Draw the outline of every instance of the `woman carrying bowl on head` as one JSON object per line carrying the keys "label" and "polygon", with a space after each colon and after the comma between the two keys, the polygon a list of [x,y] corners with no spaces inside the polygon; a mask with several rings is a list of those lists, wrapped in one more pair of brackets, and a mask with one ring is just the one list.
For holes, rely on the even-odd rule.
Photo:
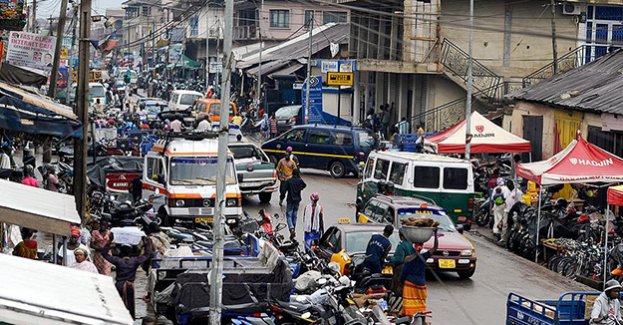
{"label": "woman carrying bowl on head", "polygon": [[430,258],[436,251],[438,247],[437,229],[435,227],[434,234],[434,244],[432,248],[422,254],[423,243],[413,242],[415,253],[405,258],[401,274],[401,281],[403,285],[402,296],[403,294],[403,305],[402,312],[403,316],[411,316],[417,313],[426,311],[427,288],[426,283],[426,260]]}

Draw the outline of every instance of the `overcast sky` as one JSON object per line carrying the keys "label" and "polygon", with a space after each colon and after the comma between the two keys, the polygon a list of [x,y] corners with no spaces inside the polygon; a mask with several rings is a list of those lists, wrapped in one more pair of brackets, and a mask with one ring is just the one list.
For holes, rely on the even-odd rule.
{"label": "overcast sky", "polygon": [[[38,18],[48,17],[51,15],[57,17],[60,9],[61,0],[39,0],[37,11]],[[120,8],[122,2],[127,0],[92,0],[92,7],[94,15],[100,14],[104,15],[107,8]]]}

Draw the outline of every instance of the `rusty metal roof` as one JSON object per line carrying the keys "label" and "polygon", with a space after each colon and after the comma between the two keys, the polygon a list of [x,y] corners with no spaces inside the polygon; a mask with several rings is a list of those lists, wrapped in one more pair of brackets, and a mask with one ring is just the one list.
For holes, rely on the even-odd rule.
{"label": "rusty metal roof", "polygon": [[561,74],[509,95],[513,99],[542,103],[547,105],[583,111],[601,112],[617,114],[623,114],[623,90],[623,51],[619,50],[608,54],[597,60]]}

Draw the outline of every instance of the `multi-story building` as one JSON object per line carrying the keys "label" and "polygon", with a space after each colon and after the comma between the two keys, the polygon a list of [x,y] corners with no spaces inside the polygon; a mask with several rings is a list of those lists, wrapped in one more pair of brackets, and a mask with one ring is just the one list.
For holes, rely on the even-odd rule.
{"label": "multi-story building", "polygon": [[157,42],[160,38],[159,30],[167,21],[167,14],[163,0],[129,0],[122,3],[122,7],[125,12],[122,31],[123,35],[122,52],[136,54],[144,58],[144,62],[148,62],[152,56]]}
{"label": "multi-story building", "polygon": [[[396,106],[393,119],[397,120],[404,116],[410,119],[413,125],[421,124],[429,130],[440,130],[464,117],[468,58],[469,2],[454,0],[406,0],[379,6],[365,0],[346,1],[351,10],[350,55],[357,60],[354,119],[360,120],[368,108],[378,109],[381,104],[394,102]],[[516,89],[552,75],[554,54],[552,40],[556,39],[557,71],[563,71],[601,55],[618,42],[623,16],[623,7],[606,6],[620,1],[607,0],[585,3],[557,2],[552,13],[549,0],[509,1],[483,0],[475,1],[473,50],[474,66],[474,109],[489,111],[499,107],[504,95]],[[603,8],[594,7],[595,3],[604,4]],[[342,0],[336,7],[344,5]]]}
{"label": "multi-story building", "polygon": [[[206,62],[206,52],[211,64],[210,72],[215,74],[220,72],[222,54],[218,46],[222,44],[224,32],[224,1],[211,2],[192,15],[186,22],[184,26],[185,32],[185,54],[190,58],[203,64],[205,72]],[[214,82],[214,75],[210,74],[210,82]]]}
{"label": "multi-story building", "polygon": [[318,6],[316,2],[300,1],[266,0],[264,1],[247,1],[235,4],[233,37],[234,43],[240,46],[256,43],[261,39],[267,47],[293,38],[309,31],[312,15],[314,27],[332,22],[339,23],[346,23],[350,21],[348,9],[327,7],[327,9]]}

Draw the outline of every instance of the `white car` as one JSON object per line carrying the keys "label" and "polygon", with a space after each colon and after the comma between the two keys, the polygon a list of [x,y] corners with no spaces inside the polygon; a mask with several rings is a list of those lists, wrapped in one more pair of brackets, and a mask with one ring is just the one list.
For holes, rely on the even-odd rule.
{"label": "white car", "polygon": [[171,98],[169,102],[169,109],[175,111],[184,110],[194,105],[196,100],[203,97],[203,94],[199,92],[190,90],[174,90],[171,95]]}

